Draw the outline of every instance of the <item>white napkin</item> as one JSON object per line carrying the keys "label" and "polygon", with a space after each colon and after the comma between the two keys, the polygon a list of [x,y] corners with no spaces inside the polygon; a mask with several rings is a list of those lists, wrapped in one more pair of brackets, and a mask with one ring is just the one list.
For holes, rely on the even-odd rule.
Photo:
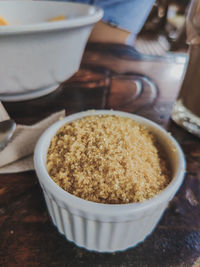
{"label": "white napkin", "polygon": [[[55,113],[39,122],[31,126],[17,125],[16,129],[13,136],[8,144],[0,153],[0,173],[6,173],[19,172],[26,171],[34,169],[33,162],[33,152],[37,141],[45,129],[55,122],[61,119],[65,116],[65,112],[63,109],[62,111]],[[0,120],[2,120],[2,117],[5,119],[5,114],[2,116],[2,112],[1,110]]]}

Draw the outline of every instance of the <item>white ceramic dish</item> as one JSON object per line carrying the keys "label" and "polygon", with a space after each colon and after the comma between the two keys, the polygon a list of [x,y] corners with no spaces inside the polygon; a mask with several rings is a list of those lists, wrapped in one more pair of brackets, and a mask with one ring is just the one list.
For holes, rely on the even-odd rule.
{"label": "white ceramic dish", "polygon": [[[147,237],[154,229],[166,208],[169,202],[173,197],[182,183],[184,177],[185,165],[185,161],[183,153],[180,147],[173,137],[158,125],[149,120],[139,116],[123,112],[103,110],[91,111],[82,112],[69,116],[53,125],[43,133],[36,146],[34,157],[35,169],[40,183],[43,190],[48,210],[53,222],[57,227],[60,233],[64,234],[68,240],[73,241],[76,245],[91,250],[102,252],[110,252],[123,250],[136,245]],[[142,203],[120,204],[115,205],[107,204],[100,204],[84,200],[68,193],[58,186],[50,177],[46,169],[46,154],[51,140],[61,126],[66,123],[89,115],[98,115],[100,114],[112,114],[124,117],[128,117],[146,126],[156,137],[159,142],[162,146],[170,163],[172,171],[172,179],[170,183],[160,194],[153,198]]]}
{"label": "white ceramic dish", "polygon": [[[66,80],[70,77],[78,70],[84,49],[93,25],[102,18],[103,12],[101,9],[89,5],[65,2],[39,1],[0,1],[0,14],[10,23],[9,26],[0,26],[0,57],[1,61],[0,68],[0,100],[5,101],[17,101],[35,98],[49,93],[56,89],[60,83]],[[48,19],[60,15],[65,15],[68,19],[49,23]]]}

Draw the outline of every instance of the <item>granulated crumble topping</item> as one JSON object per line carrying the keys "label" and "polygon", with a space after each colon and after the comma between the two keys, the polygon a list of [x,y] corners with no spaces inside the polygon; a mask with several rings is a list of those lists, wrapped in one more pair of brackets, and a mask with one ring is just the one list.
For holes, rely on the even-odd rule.
{"label": "granulated crumble topping", "polygon": [[153,136],[145,127],[130,119],[111,115],[101,115],[97,116],[88,116],[83,118],[66,124],[60,128],[52,139],[47,154],[47,168],[50,176],[60,187],[72,194],[83,199],[99,203],[118,204],[137,202],[141,202],[154,196],[160,192],[167,186],[170,181],[170,176],[167,164],[161,155],[161,151]]}

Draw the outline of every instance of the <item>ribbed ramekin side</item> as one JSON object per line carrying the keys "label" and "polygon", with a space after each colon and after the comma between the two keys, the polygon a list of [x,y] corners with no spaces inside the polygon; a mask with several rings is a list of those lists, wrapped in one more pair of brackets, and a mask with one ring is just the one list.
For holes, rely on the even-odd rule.
{"label": "ribbed ramekin side", "polygon": [[56,224],[54,211],[51,200],[47,194],[44,190],[43,188],[43,192],[45,199],[48,211],[52,220],[54,224]]}
{"label": "ribbed ramekin side", "polygon": [[132,247],[145,240],[152,232],[155,228],[161,217],[165,208],[165,204],[164,206],[160,206],[158,209],[152,210],[152,214],[147,216],[146,217],[144,213],[144,216],[137,220],[128,222],[123,224],[124,229],[126,233],[120,243],[120,240],[117,241],[121,244],[121,249],[123,250],[127,248]]}
{"label": "ribbed ramekin side", "polygon": [[153,231],[159,220],[166,206],[165,202],[164,204],[153,210],[151,215],[145,216],[145,212],[139,219],[123,222],[105,222],[101,221],[97,218],[92,220],[87,218],[87,213],[83,217],[74,214],[66,208],[61,208],[58,202],[52,197],[44,191],[45,198],[49,212],[53,222],[57,227],[60,233],[64,234],[67,239],[74,242],[77,246],[83,247],[87,249],[102,252],[111,252],[123,250],[136,245],[142,241]]}
{"label": "ribbed ramekin side", "polygon": [[[124,250],[130,247],[132,247],[143,241],[155,228],[165,208],[165,205],[153,211],[152,210],[152,215],[147,217],[145,215],[139,219],[126,222],[99,222],[96,235],[95,250],[102,252],[111,252]],[[92,250],[92,248],[87,243],[87,247]],[[94,223],[98,223],[95,220]],[[94,244],[93,247],[94,249]]]}
{"label": "ribbed ramekin side", "polygon": [[74,242],[78,245],[84,247],[85,247],[86,239],[85,224],[86,226],[85,218],[80,217],[73,214],[68,210],[60,207],[59,202],[58,202],[52,198],[54,197],[44,191],[43,189],[45,199],[50,216],[54,224],[58,229],[58,231],[62,234],[64,234],[67,239]]}

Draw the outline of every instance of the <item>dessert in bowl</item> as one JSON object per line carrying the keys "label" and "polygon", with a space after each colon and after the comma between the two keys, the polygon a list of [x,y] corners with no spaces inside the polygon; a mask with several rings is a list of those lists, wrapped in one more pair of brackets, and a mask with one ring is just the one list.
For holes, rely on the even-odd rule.
{"label": "dessert in bowl", "polygon": [[1,18],[9,25],[0,26],[0,36],[1,40],[0,53],[1,62],[0,69],[0,100],[5,101],[18,101],[30,99],[45,95],[55,90],[64,81],[71,77],[79,68],[85,46],[93,25],[104,15],[102,10],[93,6],[82,4],[65,2],[41,1],[0,1]]}
{"label": "dessert in bowl", "polygon": [[[153,230],[159,221],[169,202],[173,197],[183,181],[185,168],[185,162],[183,153],[180,147],[173,137],[158,125],[140,116],[118,111],[98,110],[77,113],[69,116],[53,125],[44,132],[37,144],[35,151],[34,159],[36,172],[43,191],[49,212],[53,222],[61,233],[65,235],[67,239],[84,248],[101,252],[110,252],[123,250],[136,245],[147,237]],[[121,132],[120,138],[127,136],[127,146],[120,142],[115,135],[110,144],[102,133],[107,131],[109,137],[112,133],[112,119],[114,125],[120,124],[129,125],[122,129],[126,129],[126,133]],[[106,146],[99,142],[100,135],[105,139]],[[85,131],[85,135],[77,132],[80,126]],[[134,139],[131,132],[131,126],[138,137]],[[79,156],[82,150],[87,155],[85,159]],[[109,121],[111,128],[106,130],[105,124]],[[101,134],[94,140],[99,128]],[[64,164],[70,168],[70,173],[66,171]],[[147,139],[143,144],[142,134]],[[158,146],[152,147],[155,139]],[[136,146],[133,157],[129,157]],[[62,147],[66,150],[66,157],[63,153]],[[136,144],[131,148],[130,141]],[[160,157],[161,167],[157,165]],[[105,122],[95,124],[97,120]],[[115,150],[115,143],[120,143]],[[140,150],[138,159],[136,151]],[[134,183],[130,182],[132,174]],[[126,161],[125,153],[129,154]],[[80,140],[83,140],[83,146],[81,146]],[[119,127],[115,127],[117,133]],[[133,166],[129,159],[133,160]],[[147,155],[144,159],[142,154]],[[101,170],[107,168],[106,172]],[[67,145],[63,144],[64,139]],[[159,149],[162,153],[157,153]]]}

